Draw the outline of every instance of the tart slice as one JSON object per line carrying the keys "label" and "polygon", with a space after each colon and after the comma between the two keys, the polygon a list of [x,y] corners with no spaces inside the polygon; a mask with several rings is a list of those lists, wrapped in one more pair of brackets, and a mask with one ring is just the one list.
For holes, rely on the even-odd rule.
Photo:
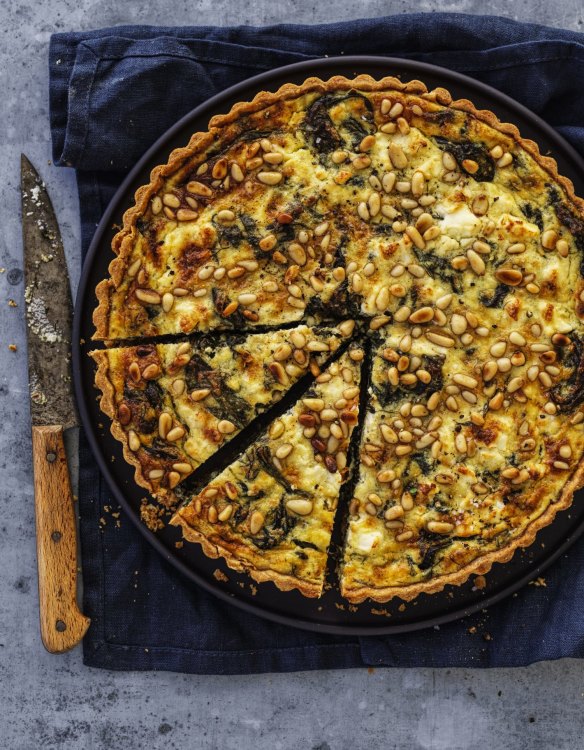
{"label": "tart slice", "polygon": [[396,596],[406,600],[466,581],[470,574],[486,573],[494,562],[508,562],[517,548],[531,545],[538,530],[549,523],[557,511],[568,506],[573,493],[583,480],[578,458],[584,449],[581,409],[574,410],[571,417],[563,411],[581,382],[581,339],[576,331],[552,367],[541,362],[542,348],[554,354],[553,345],[538,323],[520,329],[512,328],[475,341],[472,348],[443,348],[443,354],[432,353],[420,338],[407,342],[407,353],[400,348],[400,333],[396,328],[377,352],[372,369],[370,400],[362,435],[360,472],[349,510],[349,522],[341,574],[341,594],[356,604],[368,598],[382,602]]}
{"label": "tart slice", "polygon": [[271,581],[282,590],[299,589],[305,596],[318,597],[322,593],[328,549],[341,487],[348,474],[347,453],[352,431],[358,420],[361,349],[354,347],[343,355],[316,379],[314,386],[288,411],[275,421],[264,434],[172,518],[171,524],[181,527],[184,539],[201,544],[208,557],[223,557],[232,569],[246,571],[258,582]]}
{"label": "tart slice", "polygon": [[149,344],[96,351],[91,354],[98,365],[96,384],[102,390],[101,408],[112,420],[112,434],[123,443],[126,460],[134,466],[136,481],[156,495],[164,495],[268,408],[279,400],[286,391],[307,373],[318,374],[320,365],[337,349],[343,336],[337,328],[316,328],[302,325],[295,328],[265,333],[197,340],[193,342]]}
{"label": "tart slice", "polygon": [[254,325],[281,325],[301,320],[332,302],[344,279],[341,251],[345,232],[343,222],[333,222],[321,177],[316,174],[313,154],[303,146],[297,134],[279,130],[272,138],[250,143],[247,130],[244,139],[212,145],[213,156],[201,154],[181,165],[159,188],[128,236],[119,235],[114,247],[119,256],[111,263],[111,277],[98,285],[99,308],[95,311],[96,339],[118,339],[221,329],[253,330]]}

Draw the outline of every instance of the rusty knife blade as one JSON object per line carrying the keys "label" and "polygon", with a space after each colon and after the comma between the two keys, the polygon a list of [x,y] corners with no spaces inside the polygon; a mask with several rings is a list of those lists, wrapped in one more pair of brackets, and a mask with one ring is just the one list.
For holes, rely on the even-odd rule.
{"label": "rusty knife blade", "polygon": [[54,210],[45,186],[37,171],[26,156],[21,154],[21,188],[28,354],[28,366],[32,421],[33,425],[61,425],[64,429],[78,424],[71,379],[71,346],[72,304],[69,279],[61,236]]}

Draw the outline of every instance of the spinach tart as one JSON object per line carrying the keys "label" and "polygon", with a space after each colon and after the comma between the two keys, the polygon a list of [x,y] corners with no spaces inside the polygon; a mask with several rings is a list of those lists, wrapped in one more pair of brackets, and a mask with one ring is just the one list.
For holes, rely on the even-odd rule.
{"label": "spinach tart", "polygon": [[[259,580],[316,597],[321,594],[335,515],[344,531],[335,584],[349,601],[411,599],[488,571],[493,563],[509,561],[518,547],[527,547],[582,485],[584,440],[584,204],[551,160],[512,126],[439,88],[429,92],[422,82],[361,77],[305,81],[236,105],[151,173],[114,240],[110,276],[98,285],[94,337],[105,347],[94,353],[103,407],[140,483],[174,512],[171,521],[188,541]],[[232,437],[236,452],[217,454]],[[208,472],[211,459],[222,459],[214,477]]]}

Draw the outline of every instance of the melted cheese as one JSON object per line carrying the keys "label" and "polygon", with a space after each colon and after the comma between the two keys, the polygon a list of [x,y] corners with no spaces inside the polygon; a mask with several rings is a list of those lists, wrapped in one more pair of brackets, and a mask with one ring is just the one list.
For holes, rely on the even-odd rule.
{"label": "melted cheese", "polygon": [[464,204],[457,203],[453,205],[437,203],[435,207],[436,212],[440,218],[438,224],[441,230],[451,238],[472,237],[477,235],[480,229],[482,224],[481,220],[472,213],[468,207]]}

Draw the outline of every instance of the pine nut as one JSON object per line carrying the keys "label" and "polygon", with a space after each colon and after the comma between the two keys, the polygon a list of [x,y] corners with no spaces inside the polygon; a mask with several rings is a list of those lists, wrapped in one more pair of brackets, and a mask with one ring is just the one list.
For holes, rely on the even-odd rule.
{"label": "pine nut", "polygon": [[447,294],[443,295],[436,300],[435,304],[438,309],[443,310],[447,308],[450,304],[453,298],[452,292]]}
{"label": "pine nut", "polygon": [[137,452],[141,446],[141,443],[135,431],[130,429],[128,432],[128,446],[132,452]]}
{"label": "pine nut", "polygon": [[406,233],[418,249],[425,249],[426,244],[422,236],[416,227],[412,226],[407,226],[405,230]]}
{"label": "pine nut", "polygon": [[451,523],[439,521],[429,521],[426,525],[427,530],[432,533],[443,534],[447,534],[451,533],[454,529],[454,525]]}
{"label": "pine nut", "polygon": [[185,429],[181,426],[177,426],[172,429],[168,432],[166,436],[166,440],[170,442],[174,442],[182,438],[185,434]]}
{"label": "pine nut", "polygon": [[384,286],[383,285],[377,294],[375,301],[376,308],[380,311],[382,311],[386,309],[389,303],[390,295],[388,287]]}
{"label": "pine nut", "polygon": [[320,412],[325,408],[325,403],[322,399],[316,398],[304,398],[303,401],[304,406],[311,411]]}
{"label": "pine nut", "polygon": [[153,363],[147,366],[142,372],[142,377],[146,380],[151,380],[156,378],[160,375],[161,371],[158,365]]}
{"label": "pine nut", "polygon": [[249,523],[250,527],[250,532],[254,535],[260,531],[264,524],[264,518],[263,514],[259,511],[255,511],[251,514]]}
{"label": "pine nut", "polygon": [[435,332],[431,331],[426,331],[426,338],[430,341],[435,344],[446,348],[450,348],[454,346],[454,340],[440,333]]}
{"label": "pine nut", "polygon": [[139,258],[131,264],[128,268],[126,272],[128,277],[133,278],[137,275],[139,270],[141,266],[142,260]]}
{"label": "pine nut", "polygon": [[384,518],[387,520],[395,520],[404,516],[404,508],[400,505],[396,505],[387,509],[384,513]]}
{"label": "pine nut", "polygon": [[390,172],[384,174],[382,178],[382,185],[383,189],[386,193],[390,193],[393,189],[395,185],[396,181],[396,175],[394,172]]}
{"label": "pine nut", "polygon": [[513,344],[522,347],[526,345],[526,340],[520,333],[516,331],[512,331],[509,336],[509,341]]}
{"label": "pine nut", "polygon": [[411,183],[412,193],[416,196],[421,196],[425,192],[426,186],[426,182],[424,173],[418,170],[414,172]]}
{"label": "pine nut", "polygon": [[245,293],[238,296],[238,302],[243,306],[247,306],[251,305],[257,301],[257,295],[249,293]]}
{"label": "pine nut", "polygon": [[451,318],[450,327],[454,334],[458,335],[462,335],[466,331],[467,327],[467,321],[465,317],[457,313],[454,313]]}
{"label": "pine nut", "polygon": [[272,186],[276,185],[280,183],[283,177],[282,173],[278,172],[260,172],[257,174],[257,178],[261,183]]}
{"label": "pine nut", "polygon": [[213,194],[212,190],[209,187],[198,181],[192,181],[186,184],[187,191],[195,195],[203,197],[211,197]]}
{"label": "pine nut", "polygon": [[217,428],[220,433],[224,435],[232,434],[237,428],[233,423],[228,420],[220,420],[217,425]]}
{"label": "pine nut", "polygon": [[276,448],[275,454],[278,459],[282,460],[286,458],[290,455],[293,450],[293,445],[289,443],[285,443]]}
{"label": "pine nut", "polygon": [[525,383],[524,378],[520,377],[515,377],[510,380],[507,384],[506,389],[508,393],[513,393],[523,387]]}
{"label": "pine nut", "polygon": [[508,152],[507,152],[503,154],[503,156],[499,159],[498,159],[496,163],[498,168],[503,168],[512,164],[513,160],[513,159],[512,155]]}
{"label": "pine nut", "polygon": [[375,145],[376,139],[374,135],[369,135],[364,137],[359,145],[359,151],[364,152],[368,151]]}
{"label": "pine nut", "polygon": [[484,262],[478,253],[474,250],[468,250],[467,255],[470,265],[472,269],[476,275],[484,275],[486,267]]}
{"label": "pine nut", "polygon": [[292,498],[286,502],[286,508],[290,511],[298,515],[305,516],[310,514],[313,509],[313,505],[312,501],[306,499],[298,498]]}
{"label": "pine nut", "polygon": [[370,221],[370,215],[368,207],[365,202],[360,202],[357,208],[357,212],[360,218],[364,221]]}
{"label": "pine nut", "polygon": [[569,242],[564,239],[559,239],[556,244],[555,248],[558,253],[561,257],[568,257],[570,250]]}
{"label": "pine nut", "polygon": [[471,206],[472,212],[477,216],[482,216],[488,214],[489,204],[489,200],[487,196],[482,194],[473,199]]}
{"label": "pine nut", "polygon": [[496,271],[495,276],[497,280],[509,286],[516,286],[520,284],[523,279],[523,275],[521,271],[517,269],[509,268],[504,268]]}
{"label": "pine nut", "polygon": [[139,288],[135,290],[135,295],[138,300],[146,304],[152,305],[156,305],[161,303],[161,297],[156,291],[148,289],[141,289]]}
{"label": "pine nut", "polygon": [[430,322],[433,318],[434,314],[433,308],[429,307],[422,307],[412,313],[409,317],[409,321],[414,324]]}
{"label": "pine nut", "polygon": [[456,373],[453,377],[453,381],[458,384],[470,389],[475,389],[478,385],[478,381],[474,378],[464,374],[460,373]]}
{"label": "pine nut", "polygon": [[455,171],[457,168],[457,164],[456,160],[453,155],[449,152],[445,151],[442,156],[442,161],[443,165],[447,171]]}
{"label": "pine nut", "polygon": [[397,169],[403,169],[407,166],[408,162],[407,158],[403,150],[399,145],[392,141],[388,147],[389,156],[393,165]]}
{"label": "pine nut", "polygon": [[559,237],[556,231],[552,229],[548,229],[542,233],[541,238],[541,243],[544,248],[548,250],[552,250],[556,247]]}
{"label": "pine nut", "polygon": [[482,371],[483,379],[486,383],[487,382],[491,381],[496,375],[498,371],[498,367],[496,361],[491,360],[484,363]]}

